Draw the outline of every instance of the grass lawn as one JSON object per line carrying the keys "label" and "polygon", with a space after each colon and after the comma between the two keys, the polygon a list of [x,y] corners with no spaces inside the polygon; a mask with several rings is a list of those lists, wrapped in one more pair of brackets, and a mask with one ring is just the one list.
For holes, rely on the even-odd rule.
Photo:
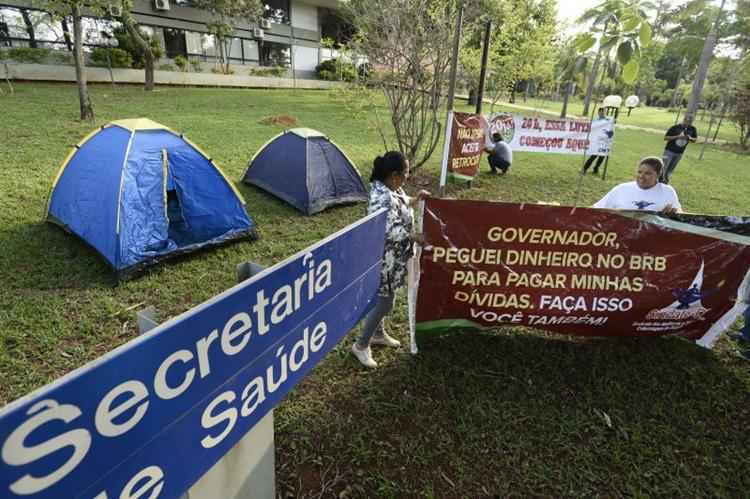
{"label": "grass lawn", "polygon": [[[618,118],[618,124],[629,125],[656,129],[664,132],[675,123],[676,112],[672,112],[664,108],[642,106],[632,109],[631,116],[627,116],[627,108],[622,109]],[[522,95],[516,97],[516,104],[559,114],[562,108],[562,102],[531,98],[524,102]],[[731,143],[739,143],[739,133],[733,121],[727,116],[723,121],[717,137]],[[705,114],[701,111],[694,122],[699,135],[699,141],[689,148],[698,149],[703,142],[711,120],[710,113]],[[582,99],[570,99],[567,112],[572,115],[582,116],[583,104]],[[719,118],[718,112],[711,130],[709,141],[713,139]],[[684,110],[680,114],[678,122],[682,122]],[[500,106],[507,101],[499,101]]]}
{"label": "grass lawn", "polygon": [[[601,496],[616,497],[746,496],[750,486],[750,363],[737,357],[732,344],[724,339],[710,352],[680,339],[624,340],[579,340],[516,328],[502,328],[492,333],[455,334],[425,341],[416,357],[404,350],[375,352],[381,368],[364,372],[349,353],[350,335],[275,409],[277,486],[281,495],[357,497]],[[117,285],[100,257],[75,238],[41,221],[51,180],[66,153],[95,125],[77,122],[77,93],[74,85],[16,83],[16,95],[0,94],[0,172],[0,407],[137,336],[133,308],[155,304],[162,320],[180,314],[233,285],[235,265],[244,259],[273,264],[356,220],[365,212],[362,205],[336,208],[309,218],[264,192],[238,183],[259,228],[260,240],[235,244],[160,265],[138,279]],[[211,155],[229,177],[237,182],[253,152],[281,129],[259,123],[265,117],[282,114],[295,116],[301,125],[324,131],[345,150],[368,178],[373,157],[382,151],[382,143],[371,122],[354,117],[336,92],[162,88],[148,95],[135,87],[92,86],[97,126],[116,119],[145,116],[182,132]],[[673,183],[687,212],[750,215],[747,187],[750,176],[750,158],[710,146],[703,161],[696,160],[699,148],[692,146],[676,170]],[[582,156],[517,153],[510,174],[502,178],[481,173],[472,189],[450,187],[455,197],[525,202],[547,201],[574,204]],[[606,181],[590,176],[582,178],[579,205],[590,205],[614,185],[631,178],[639,157],[662,152],[660,136],[642,131],[618,130]],[[390,331],[404,342],[408,339],[403,295],[388,323]],[[439,160],[437,153],[420,173],[435,189]]]}

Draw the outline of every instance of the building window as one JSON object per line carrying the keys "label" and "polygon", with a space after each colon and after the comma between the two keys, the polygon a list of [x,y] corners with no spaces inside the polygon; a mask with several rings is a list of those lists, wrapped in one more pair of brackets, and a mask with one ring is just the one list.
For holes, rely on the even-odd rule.
{"label": "building window", "polygon": [[291,54],[289,45],[273,42],[264,41],[261,46],[261,65],[268,66],[289,67],[290,65]]}
{"label": "building window", "polygon": [[245,61],[252,61],[259,62],[259,55],[258,44],[255,40],[242,39],[242,44],[243,54]]}
{"label": "building window", "polygon": [[165,45],[165,52],[167,57],[172,59],[180,55],[184,57],[187,56],[187,46],[185,34],[183,30],[175,28],[163,28]]}
{"label": "building window", "polygon": [[[27,47],[38,48],[67,49],[72,50],[72,21],[66,18],[64,23],[54,19],[49,13],[39,10],[22,8],[0,7],[0,46],[11,47]],[[85,25],[92,25],[92,20],[84,19]],[[64,29],[69,27],[68,32]]]}
{"label": "building window", "polygon": [[290,4],[289,0],[263,0],[264,10],[263,17],[277,23],[290,24]]}

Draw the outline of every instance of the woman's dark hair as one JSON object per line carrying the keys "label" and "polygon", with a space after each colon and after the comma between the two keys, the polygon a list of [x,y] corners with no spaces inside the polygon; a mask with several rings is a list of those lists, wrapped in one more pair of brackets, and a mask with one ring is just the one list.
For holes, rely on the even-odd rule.
{"label": "woman's dark hair", "polygon": [[496,132],[492,134],[492,140],[495,142],[499,142],[503,140],[502,136],[500,133]]}
{"label": "woman's dark hair", "polygon": [[662,159],[658,157],[652,156],[648,156],[641,159],[639,163],[639,166],[644,164],[652,168],[656,173],[658,177],[660,175],[664,165]]}
{"label": "woman's dark hair", "polygon": [[370,182],[377,181],[383,182],[395,173],[403,174],[407,167],[406,159],[400,151],[388,151],[383,156],[379,156],[374,160],[372,172],[370,178]]}

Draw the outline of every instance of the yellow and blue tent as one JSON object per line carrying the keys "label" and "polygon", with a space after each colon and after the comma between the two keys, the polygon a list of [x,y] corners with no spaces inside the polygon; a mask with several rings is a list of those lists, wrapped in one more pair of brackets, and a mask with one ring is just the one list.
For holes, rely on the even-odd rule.
{"label": "yellow and blue tent", "polygon": [[73,148],[54,179],[47,206],[46,219],[75,234],[98,251],[111,267],[122,277],[169,257],[245,237],[255,238],[255,224],[246,212],[244,200],[236,188],[206,154],[180,134],[148,119],[133,119],[112,122],[92,132]]}

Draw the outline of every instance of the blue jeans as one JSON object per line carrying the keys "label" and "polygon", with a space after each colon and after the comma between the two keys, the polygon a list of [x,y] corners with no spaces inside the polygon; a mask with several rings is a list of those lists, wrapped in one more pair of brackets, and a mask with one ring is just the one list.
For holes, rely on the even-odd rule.
{"label": "blue jeans", "polygon": [[664,169],[662,172],[661,179],[660,179],[662,183],[669,184],[672,175],[677,166],[680,161],[682,154],[675,153],[671,151],[665,149],[663,153],[663,157]]}
{"label": "blue jeans", "polygon": [[372,337],[376,331],[382,331],[382,323],[384,318],[392,310],[395,299],[395,294],[391,294],[386,296],[377,295],[376,302],[374,307],[365,318],[362,331],[357,341],[357,347],[361,349],[366,349],[369,345]]}

